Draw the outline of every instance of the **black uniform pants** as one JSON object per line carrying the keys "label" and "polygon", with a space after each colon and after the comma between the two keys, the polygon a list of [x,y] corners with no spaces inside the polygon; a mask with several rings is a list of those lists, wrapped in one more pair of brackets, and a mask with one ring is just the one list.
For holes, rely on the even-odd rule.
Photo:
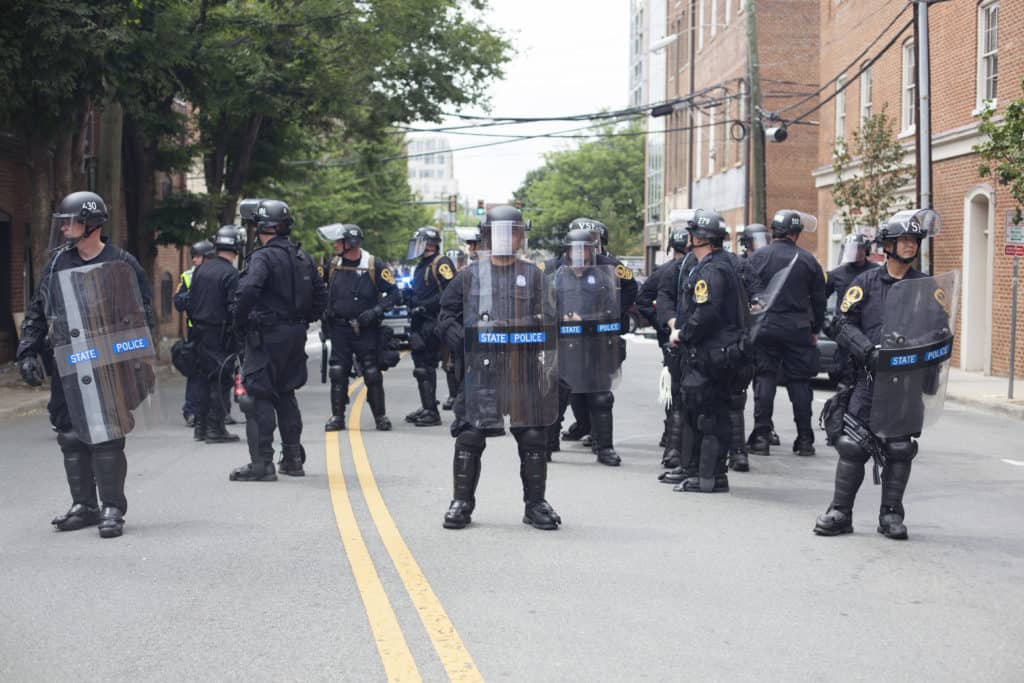
{"label": "black uniform pants", "polygon": [[253,463],[270,462],[273,454],[273,433],[276,426],[280,432],[282,445],[299,445],[303,424],[294,391],[306,383],[308,376],[305,348],[306,333],[304,324],[283,324],[274,328],[248,333],[243,368],[243,382],[249,395],[242,410],[247,413],[246,434]]}
{"label": "black uniform pants", "polygon": [[199,365],[198,371],[193,377],[196,405],[195,414],[197,423],[214,425],[223,421],[230,408],[230,404],[224,401],[226,389],[231,386],[233,365],[230,360],[230,354],[225,342],[225,335],[220,327],[203,327],[197,324],[193,330],[192,337],[197,346]]}
{"label": "black uniform pants", "polygon": [[378,359],[380,332],[378,326],[361,329],[359,335],[346,323],[336,323],[331,325],[330,336],[332,346],[329,364],[333,371],[331,375],[332,383],[339,380],[346,387],[355,359],[357,359],[366,385],[379,384],[382,380],[378,364]]}
{"label": "black uniform pants", "polygon": [[88,444],[82,441],[74,431],[62,431],[56,436],[63,455],[66,475],[73,504],[80,504],[94,508],[98,507],[97,498],[103,507],[116,507],[123,513],[127,513],[127,502],[124,491],[127,468],[124,438],[96,444]]}
{"label": "black uniform pants", "polygon": [[808,336],[805,344],[798,339],[783,339],[766,335],[758,342],[756,377],[754,389],[754,432],[767,438],[772,428],[774,402],[778,383],[784,380],[793,408],[793,413],[798,435],[813,437],[812,418],[812,402],[813,394],[809,380],[817,374],[818,352]]}

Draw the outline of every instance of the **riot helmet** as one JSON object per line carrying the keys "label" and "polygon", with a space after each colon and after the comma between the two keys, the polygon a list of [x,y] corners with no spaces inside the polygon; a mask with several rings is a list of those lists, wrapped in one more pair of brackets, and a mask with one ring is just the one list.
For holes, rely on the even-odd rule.
{"label": "riot helmet", "polygon": [[870,246],[870,242],[864,235],[857,233],[850,233],[844,240],[841,264],[854,263],[859,263],[864,257],[865,259]]}
{"label": "riot helmet", "polygon": [[323,240],[328,242],[332,242],[342,241],[344,249],[357,248],[361,247],[364,237],[362,230],[357,224],[345,224],[337,223],[324,226],[318,227],[316,231],[318,236]]}
{"label": "riot helmet", "polygon": [[500,205],[489,209],[480,225],[481,240],[478,248],[490,252],[490,256],[515,256],[525,251],[526,247],[529,224],[523,221],[522,214],[519,210],[507,205]]}
{"label": "riot helmet", "polygon": [[[81,239],[88,236],[105,224],[108,219],[108,211],[104,200],[96,193],[85,191],[78,191],[64,197],[52,215],[51,228],[50,249],[52,250],[62,245],[72,247]],[[77,234],[76,223],[84,227],[81,234]]]}
{"label": "riot helmet", "polygon": [[190,252],[190,256],[193,258],[198,257],[205,258],[213,254],[215,250],[214,245],[210,240],[202,240],[191,245]]}
{"label": "riot helmet", "polygon": [[771,229],[773,238],[782,237],[793,234],[797,235],[801,232],[816,232],[817,222],[816,217],[799,211],[785,209],[776,212],[771,223]]}
{"label": "riot helmet", "polygon": [[580,217],[573,220],[569,226],[569,230],[582,229],[595,233],[599,237],[600,245],[602,249],[606,247],[608,242],[608,228],[603,222],[585,217]]}
{"label": "riot helmet", "polygon": [[256,210],[255,220],[257,229],[260,234],[284,236],[290,234],[293,220],[289,207],[284,201],[270,199],[265,199],[260,202]]}
{"label": "riot helmet", "polygon": [[740,243],[748,254],[752,253],[768,245],[769,241],[766,225],[755,223],[746,226],[739,238]]}
{"label": "riot helmet", "polygon": [[439,251],[442,241],[441,233],[437,228],[430,226],[423,226],[416,230],[409,242],[407,251],[406,260],[413,260],[422,257],[426,251],[427,245],[432,245],[436,247],[434,254]]}
{"label": "riot helmet", "polygon": [[728,234],[724,221],[720,214],[713,210],[697,209],[690,222],[689,231],[691,235],[691,245],[697,237],[710,243],[712,247],[720,248]]}
{"label": "riot helmet", "polygon": [[266,200],[259,198],[245,198],[240,201],[238,209],[241,222],[244,226],[255,226],[257,218],[257,211],[261,203]]}
{"label": "riot helmet", "polygon": [[457,269],[461,269],[467,264],[468,260],[466,252],[460,248],[454,248],[446,251],[445,254],[455,265]]}
{"label": "riot helmet", "polygon": [[597,256],[600,246],[600,239],[595,232],[582,228],[576,228],[568,231],[563,239],[564,255],[566,262],[570,267],[579,268],[595,265]]}
{"label": "riot helmet", "polygon": [[239,226],[233,225],[223,225],[213,237],[212,243],[217,251],[229,251],[237,254],[239,246],[238,241]]}
{"label": "riot helmet", "polygon": [[668,250],[680,253],[686,253],[689,247],[689,233],[686,227],[673,227],[669,233],[668,246]]}
{"label": "riot helmet", "polygon": [[938,214],[932,209],[911,209],[898,212],[881,224],[878,231],[877,242],[883,246],[883,251],[887,257],[892,258],[904,264],[909,264],[917,258],[917,253],[912,257],[907,258],[899,256],[896,252],[896,243],[900,238],[908,236],[916,238],[919,252],[920,243],[926,237],[938,235],[941,228],[941,220]]}

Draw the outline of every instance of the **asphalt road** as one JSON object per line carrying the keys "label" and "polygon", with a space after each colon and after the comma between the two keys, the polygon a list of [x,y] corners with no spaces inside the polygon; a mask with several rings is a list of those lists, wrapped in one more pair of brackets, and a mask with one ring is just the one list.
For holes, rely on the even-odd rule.
{"label": "asphalt road", "polygon": [[[376,433],[357,386],[353,405],[363,428],[324,438],[327,388],[314,382],[299,393],[306,422],[307,477],[268,483],[230,483],[227,472],[248,460],[244,445],[196,445],[179,418],[182,383],[163,384],[149,422],[129,438],[128,514],[125,537],[102,541],[93,529],[56,534],[47,523],[68,505],[60,454],[44,415],[1,421],[3,477],[0,487],[0,681],[108,680],[442,681],[826,680],[1021,681],[1024,664],[1024,473],[1020,422],[954,406],[923,436],[906,500],[910,541],[896,543],[874,533],[879,491],[868,479],[861,491],[853,535],[825,540],[810,533],[815,517],[829,502],[836,455],[819,440],[817,457],[801,459],[781,448],[770,458],[752,458],[752,472],[731,475],[731,494],[680,494],[657,482],[661,415],[653,400],[660,360],[656,345],[632,342],[616,405],[616,442],[624,466],[607,469],[577,445],[566,445],[550,468],[548,498],[565,522],[556,533],[524,526],[515,443],[508,437],[488,441],[473,526],[460,532],[440,528],[450,496],[452,440],[446,427],[416,429],[401,420],[418,402],[408,358],[385,376],[393,433]],[[783,391],[775,415],[783,445],[795,437]]]}

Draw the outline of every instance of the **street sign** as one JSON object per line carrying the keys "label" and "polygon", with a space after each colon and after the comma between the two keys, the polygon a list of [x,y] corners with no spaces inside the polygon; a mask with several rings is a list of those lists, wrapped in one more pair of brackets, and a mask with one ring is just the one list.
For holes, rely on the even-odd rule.
{"label": "street sign", "polygon": [[1016,214],[1016,210],[1006,210],[1006,245],[1024,245],[1024,221],[1016,225],[1014,219]]}
{"label": "street sign", "polygon": [[1017,257],[1024,256],[1024,244],[1006,244],[1004,247],[1004,255]]}

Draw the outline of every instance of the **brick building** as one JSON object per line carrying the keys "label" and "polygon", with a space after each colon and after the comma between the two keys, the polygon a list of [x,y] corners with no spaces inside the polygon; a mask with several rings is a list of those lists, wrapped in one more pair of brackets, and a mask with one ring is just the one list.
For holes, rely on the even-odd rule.
{"label": "brick building", "polygon": [[[1015,207],[1007,189],[978,174],[979,159],[971,149],[983,139],[976,133],[981,109],[989,100],[999,113],[1012,100],[1021,98],[1021,80],[1024,75],[1024,54],[1018,49],[1024,37],[1024,0],[959,0],[930,6],[933,202],[943,221],[942,233],[932,241],[923,266],[936,274],[959,268],[962,274],[959,323],[953,363],[965,369],[1000,375],[1008,374],[1011,298],[1012,258],[1004,256],[1006,213]],[[835,98],[815,114],[821,122],[814,179],[817,190],[817,213],[822,224],[817,252],[823,264],[835,264],[842,230],[831,194],[833,141],[837,135],[850,135],[864,115],[886,108],[896,121],[909,165],[916,159],[914,99],[916,85],[913,29],[901,30],[913,13],[902,4],[885,0],[820,0],[820,82],[825,83],[852,65],[856,57],[900,12],[904,13],[866,58],[876,55],[891,38],[899,34],[892,47],[862,76],[850,78],[844,96]],[[1017,353],[1015,373],[1024,373],[1024,353]],[[907,203],[914,201],[915,187],[904,188]],[[834,85],[822,97],[835,91]]]}
{"label": "brick building", "polygon": [[[747,121],[747,14],[744,0],[668,0],[667,33],[678,37],[666,49],[666,97],[671,100],[695,95],[692,106],[679,107],[665,118],[664,183],[664,217],[676,208],[712,207],[720,211],[731,228],[733,249],[737,234],[748,221],[750,189],[749,139],[741,122]],[[756,22],[763,110],[773,112],[795,104],[804,96],[815,91],[818,80],[818,0],[759,0],[756,4]],[[811,126],[794,126],[785,145],[766,145],[767,214],[781,208],[792,208],[813,213],[817,202],[810,173],[817,164],[817,130]],[[791,119],[818,102],[812,100],[787,112]],[[814,250],[816,237],[807,234],[800,244]],[[662,226],[661,245],[667,241],[667,225]]]}

